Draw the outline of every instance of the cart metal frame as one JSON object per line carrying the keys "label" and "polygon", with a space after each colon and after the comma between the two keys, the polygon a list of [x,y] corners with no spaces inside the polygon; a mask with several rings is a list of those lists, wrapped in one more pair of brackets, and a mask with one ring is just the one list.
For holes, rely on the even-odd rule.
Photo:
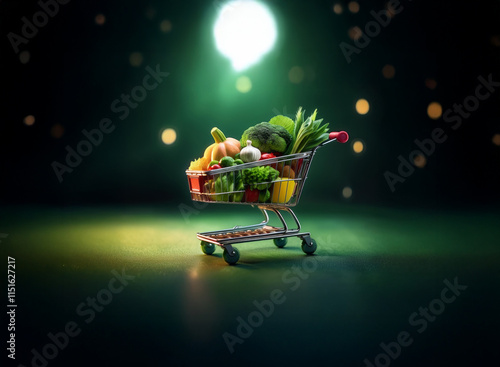
{"label": "cart metal frame", "polygon": [[[310,255],[316,251],[317,247],[316,241],[312,239],[310,233],[301,231],[301,225],[296,215],[291,208],[298,204],[314,156],[319,148],[334,141],[345,143],[349,139],[346,132],[333,133],[333,138],[322,143],[311,151],[283,156],[210,171],[186,171],[193,201],[230,204],[243,204],[257,206],[264,217],[263,221],[257,224],[242,226],[236,226],[226,229],[197,233],[197,237],[201,242],[202,251],[208,255],[213,254],[216,245],[223,249],[223,258],[230,265],[236,264],[240,257],[239,251],[233,244],[266,240],[274,240],[274,244],[281,249],[286,245],[288,237],[299,237],[302,241],[302,249],[305,254]],[[288,164],[294,161],[299,168],[294,178],[290,177],[277,181],[272,181],[268,184],[279,182],[293,181],[296,183],[290,201],[281,203],[233,202],[229,200],[213,199],[220,195],[226,195],[225,198],[230,198],[230,195],[240,194],[245,191],[230,191],[216,194],[207,192],[204,182],[210,179],[214,180],[222,175],[234,175],[243,169],[266,165]],[[273,212],[282,223],[282,227],[269,226],[269,212]],[[281,212],[287,212],[294,221],[294,225],[290,226]],[[282,186],[278,185],[280,190]]]}

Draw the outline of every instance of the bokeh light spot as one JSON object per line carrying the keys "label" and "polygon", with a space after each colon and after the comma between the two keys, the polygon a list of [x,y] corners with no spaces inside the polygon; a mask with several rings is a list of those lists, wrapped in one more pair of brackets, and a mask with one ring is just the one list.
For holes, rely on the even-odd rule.
{"label": "bokeh light spot", "polygon": [[424,155],[419,154],[417,155],[416,155],[413,161],[414,165],[419,168],[424,168],[427,162],[427,161]]}
{"label": "bokeh light spot", "polygon": [[333,9],[334,13],[340,15],[338,14],[342,14],[343,10],[343,8],[341,4],[337,3],[335,5],[334,3]]}
{"label": "bokeh light spot", "polygon": [[495,145],[500,146],[500,134],[495,134],[492,139],[492,141]]}
{"label": "bokeh light spot", "polygon": [[390,79],[394,78],[395,74],[395,70],[394,66],[388,64],[384,66],[382,70],[382,73],[385,79]]}
{"label": "bokeh light spot", "polygon": [[160,29],[163,33],[167,33],[171,31],[172,29],[172,25],[171,21],[167,20],[163,20],[160,24]]}
{"label": "bokeh light spot", "polygon": [[348,3],[348,9],[353,13],[358,13],[360,9],[359,3],[355,1],[352,1]]}
{"label": "bokeh light spot", "polygon": [[19,59],[22,64],[27,64],[29,62],[30,58],[30,52],[25,50],[26,51],[22,51],[19,55]]}
{"label": "bokeh light spot", "polygon": [[342,196],[347,199],[349,199],[352,195],[352,190],[351,188],[347,186],[348,187],[344,187],[342,191]]}
{"label": "bokeh light spot", "polygon": [[442,109],[441,105],[437,102],[432,102],[428,105],[427,109],[427,113],[430,118],[435,120],[440,118],[442,114]]}
{"label": "bokeh light spot", "polygon": [[368,101],[365,99],[359,99],[356,103],[355,107],[358,114],[363,115],[367,114],[369,111],[370,107]]}
{"label": "bokeh light spot", "polygon": [[168,129],[163,130],[161,137],[163,143],[167,145],[173,144],[176,141],[177,135],[175,130],[171,128],[166,128]]}
{"label": "bokeh light spot", "polygon": [[23,121],[27,126],[32,126],[35,122],[35,117],[33,115],[29,115],[25,117]]}
{"label": "bokeh light spot", "polygon": [[357,26],[353,26],[355,27],[351,27],[348,32],[349,38],[351,38],[353,40],[357,40],[361,37],[362,33],[361,29]]}
{"label": "bokeh light spot", "polygon": [[104,25],[106,21],[106,17],[101,13],[99,14],[97,14],[95,18],[95,23],[98,25]]}
{"label": "bokeh light spot", "polygon": [[132,66],[137,67],[141,66],[141,65],[143,61],[143,55],[139,52],[134,52],[130,54],[129,61]]}
{"label": "bokeh light spot", "polygon": [[434,79],[428,78],[425,80],[425,84],[428,89],[433,90],[437,87],[437,83]]}
{"label": "bokeh light spot", "polygon": [[150,20],[154,18],[156,16],[157,10],[150,6],[148,6],[145,11],[145,14],[146,18],[150,19]]}
{"label": "bokeh light spot", "polygon": [[364,150],[364,143],[358,140],[356,141],[354,141],[352,147],[354,152],[358,154],[363,152]]}
{"label": "bokeh light spot", "polygon": [[388,15],[391,19],[392,18],[396,15],[396,11],[391,2],[390,1],[386,3],[386,7],[387,17]]}
{"label": "bokeh light spot", "polygon": [[490,41],[493,46],[500,47],[500,35],[495,35],[491,37]]}
{"label": "bokeh light spot", "polygon": [[236,89],[241,93],[248,93],[252,88],[252,83],[249,77],[245,76],[241,76],[237,79],[236,84]]}
{"label": "bokeh light spot", "polygon": [[64,134],[64,132],[65,130],[63,126],[59,124],[56,124],[52,126],[51,131],[50,133],[52,137],[57,139],[61,138]]}
{"label": "bokeh light spot", "polygon": [[297,84],[301,83],[304,80],[305,74],[304,70],[300,67],[299,66],[295,66],[291,68],[288,75],[289,77],[289,79],[292,83]]}

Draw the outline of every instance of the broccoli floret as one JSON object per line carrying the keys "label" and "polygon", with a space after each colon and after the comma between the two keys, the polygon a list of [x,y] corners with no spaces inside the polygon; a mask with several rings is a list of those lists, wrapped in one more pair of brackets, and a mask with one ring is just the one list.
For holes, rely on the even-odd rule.
{"label": "broccoli floret", "polygon": [[283,127],[278,125],[273,125],[267,122],[262,122],[246,130],[243,134],[241,140],[242,146],[246,146],[246,141],[251,140],[253,146],[257,148],[264,153],[285,153],[292,142],[293,138],[291,134]]}
{"label": "broccoli floret", "polygon": [[244,184],[249,186],[250,189],[266,190],[272,185],[271,182],[276,180],[279,175],[278,171],[269,166],[259,166],[249,169],[244,169],[242,172],[242,180]]}

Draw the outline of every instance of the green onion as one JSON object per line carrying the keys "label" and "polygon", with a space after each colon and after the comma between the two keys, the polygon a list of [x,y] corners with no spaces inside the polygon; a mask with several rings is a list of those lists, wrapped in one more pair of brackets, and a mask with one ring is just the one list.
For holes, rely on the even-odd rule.
{"label": "green onion", "polygon": [[305,111],[300,107],[297,113],[296,117],[294,133],[294,142],[290,154],[302,152],[311,150],[329,138],[328,128],[329,124],[328,123],[321,125],[323,119],[316,120],[317,110],[304,121]]}

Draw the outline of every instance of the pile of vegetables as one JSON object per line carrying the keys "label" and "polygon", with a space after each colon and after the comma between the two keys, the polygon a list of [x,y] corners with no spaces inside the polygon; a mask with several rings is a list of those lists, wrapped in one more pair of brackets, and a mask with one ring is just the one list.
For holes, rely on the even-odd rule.
{"label": "pile of vegetables", "polygon": [[204,184],[204,192],[212,194],[216,201],[231,202],[288,203],[291,199],[296,189],[295,171],[300,169],[300,161],[295,160],[287,163],[276,163],[238,170],[233,170],[216,174],[217,170],[252,162],[274,158],[279,156],[309,151],[329,139],[328,123],[323,124],[323,119],[316,120],[317,109],[309,117],[305,118],[305,112],[300,107],[294,121],[288,117],[280,115],[274,117],[268,122],[262,122],[249,128],[244,131],[240,140],[228,137],[219,129],[215,127],[210,131],[215,142],[206,148],[202,157],[191,162],[188,170],[199,171],[213,170],[214,174],[211,179]]}

